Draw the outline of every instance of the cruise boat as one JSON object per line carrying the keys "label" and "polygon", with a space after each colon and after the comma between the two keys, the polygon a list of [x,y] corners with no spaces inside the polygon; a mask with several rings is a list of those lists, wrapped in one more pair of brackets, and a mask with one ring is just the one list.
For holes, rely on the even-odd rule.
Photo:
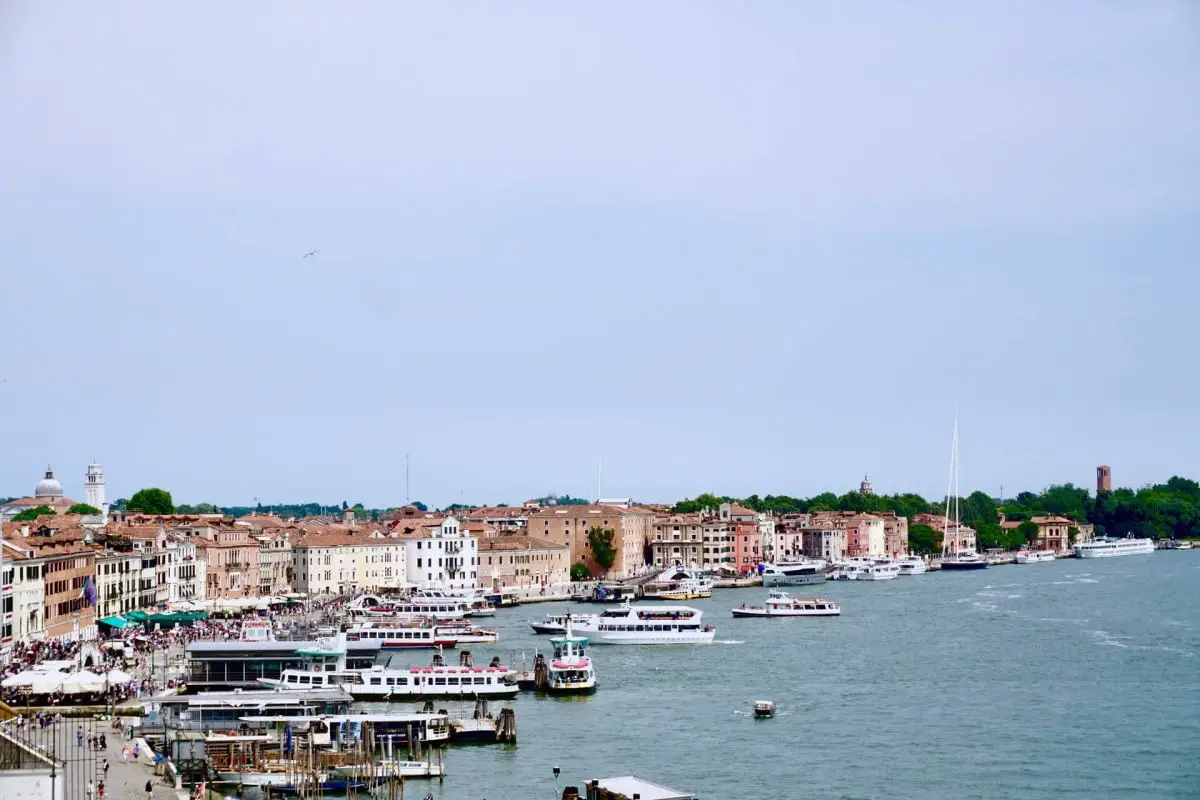
{"label": "cruise boat", "polygon": [[548,634],[565,634],[568,621],[577,625],[586,622],[596,615],[592,614],[547,614],[539,621],[529,622],[535,634],[543,635]]}
{"label": "cruise boat", "polygon": [[483,588],[441,589],[427,588],[416,591],[410,599],[410,603],[421,604],[442,605],[460,602],[465,604],[464,614],[475,616],[493,616],[496,608],[488,601],[488,592]]}
{"label": "cruise boat", "polygon": [[579,625],[579,631],[588,634],[595,644],[635,644],[642,645],[665,644],[707,644],[712,642],[715,636],[715,629],[702,623],[703,612],[690,606],[674,605],[641,606],[636,609],[627,603],[597,615]]}
{"label": "cruise boat", "polygon": [[1056,560],[1056,555],[1055,551],[1046,549],[1036,551],[1024,550],[1017,553],[1016,558],[1016,563],[1021,564],[1031,564],[1036,563],[1051,562]]}
{"label": "cruise boat", "polygon": [[793,598],[785,591],[771,590],[764,606],[755,606],[744,604],[740,607],[732,609],[733,617],[816,617],[837,616],[841,614],[840,605],[836,602],[819,598]]}
{"label": "cruise boat", "polygon": [[858,569],[857,580],[864,581],[878,581],[895,579],[900,573],[900,566],[890,561],[877,561],[875,563],[864,565]]}
{"label": "cruise boat", "polygon": [[910,555],[896,561],[899,571],[898,575],[903,576],[919,575],[927,572],[928,567],[924,559],[916,555]]}
{"label": "cruise boat", "polygon": [[493,643],[498,641],[499,635],[496,629],[477,627],[464,620],[439,624],[432,621],[404,623],[390,623],[380,620],[371,620],[346,628],[346,642],[379,642],[380,649],[428,649],[440,647],[453,647],[459,644]]}
{"label": "cruise boat", "polygon": [[1142,554],[1149,554],[1154,552],[1154,542],[1147,538],[1136,538],[1128,537],[1123,539],[1107,538],[1099,538],[1093,541],[1074,545],[1074,551],[1076,558],[1092,558],[1115,557]]}
{"label": "cruise boat", "polygon": [[824,562],[804,560],[806,561],[782,562],[761,565],[761,575],[764,587],[786,585],[805,585],[818,584],[825,581]]}
{"label": "cruise boat", "polygon": [[680,601],[709,598],[712,594],[712,579],[701,573],[676,565],[667,569],[656,578],[642,586],[642,597],[648,599],[658,599]]}
{"label": "cruise boat", "polygon": [[302,658],[302,667],[285,669],[278,679],[259,678],[259,682],[267,686],[297,690],[339,687],[348,692],[356,701],[369,700],[405,701],[438,698],[512,697],[518,693],[519,687],[509,679],[513,671],[503,666],[476,667],[469,665],[445,666],[439,655],[435,654],[434,665],[425,667],[394,667],[377,665],[365,670],[350,670],[345,668],[345,652],[340,641],[331,647],[297,652]]}
{"label": "cruise boat", "polygon": [[548,679],[546,686],[546,692],[557,694],[585,693],[594,691],[596,684],[594,665],[587,653],[588,638],[573,635],[571,624],[568,619],[565,637],[550,640],[554,648],[553,656],[547,665]]}

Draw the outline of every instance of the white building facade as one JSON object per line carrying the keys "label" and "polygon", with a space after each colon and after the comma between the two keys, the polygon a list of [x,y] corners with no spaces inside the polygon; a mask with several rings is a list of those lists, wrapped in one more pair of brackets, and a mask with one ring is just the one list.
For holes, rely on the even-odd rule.
{"label": "white building facade", "polygon": [[411,536],[405,537],[406,550],[406,566],[408,582],[419,588],[477,588],[479,578],[479,563],[478,540],[462,529],[459,521],[454,517],[447,517],[439,522],[435,521],[423,526]]}

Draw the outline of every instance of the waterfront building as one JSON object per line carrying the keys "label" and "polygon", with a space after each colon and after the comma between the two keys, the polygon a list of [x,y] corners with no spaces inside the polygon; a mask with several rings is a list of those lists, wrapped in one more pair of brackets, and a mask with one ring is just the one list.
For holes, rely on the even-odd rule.
{"label": "waterfront building", "polygon": [[696,513],[656,515],[652,520],[649,546],[651,553],[650,561],[655,567],[664,568],[677,564],[684,566],[698,565],[702,563],[701,514]]}
{"label": "waterfront building", "polygon": [[802,555],[812,559],[823,559],[830,562],[843,560],[847,555],[847,531],[845,527],[839,527],[830,519],[815,518],[805,527],[800,530]]}
{"label": "waterfront building", "polygon": [[483,581],[489,582],[493,592],[508,587],[527,587],[565,584],[570,581],[570,547],[523,534],[505,534],[479,539],[480,574]]}
{"label": "waterfront building", "polygon": [[886,542],[885,527],[883,519],[874,515],[858,514],[846,521],[847,555],[851,557],[861,556],[882,557],[886,555]]}
{"label": "waterfront building", "polygon": [[592,505],[548,506],[530,513],[527,528],[529,534],[570,547],[572,563],[584,563],[593,575],[600,575],[604,572],[595,561],[588,537],[589,531],[596,529],[612,530],[616,556],[612,567],[608,572],[610,577],[621,578],[635,574],[644,566],[646,545],[652,534],[654,513],[640,508],[628,508],[591,504]]}
{"label": "waterfront building", "polygon": [[331,525],[304,532],[292,545],[293,590],[313,596],[323,594],[341,594],[354,590],[356,578],[355,531],[348,526]]}
{"label": "waterfront building", "polygon": [[1077,524],[1074,521],[1065,517],[1054,515],[1047,516],[1034,516],[1031,521],[1038,527],[1038,531],[1034,546],[1038,550],[1051,550],[1057,553],[1065,553],[1071,550],[1069,538],[1069,529]]}
{"label": "waterfront building", "polygon": [[763,536],[758,520],[751,522],[747,521],[733,523],[733,565],[739,574],[746,574],[754,571],[763,558],[763,552],[762,548]]}
{"label": "waterfront building", "polygon": [[501,507],[482,507],[459,511],[458,516],[463,522],[482,523],[502,531],[524,531],[528,525],[530,509],[522,507],[499,506]]}
{"label": "waterfront building", "polygon": [[142,555],[128,547],[121,550],[104,549],[97,552],[95,561],[98,598],[97,612],[100,618],[115,616],[140,608],[138,584],[142,565]]}
{"label": "waterfront building", "polygon": [[478,586],[479,554],[478,539],[462,528],[457,517],[436,518],[431,515],[424,518],[407,518],[395,523],[394,531],[405,541],[407,578],[409,583],[418,588],[474,588]]}
{"label": "waterfront building", "polygon": [[[22,628],[36,628],[38,620],[30,618],[27,604],[32,593],[25,585],[35,573],[43,582],[43,615],[41,621],[43,639],[66,641],[86,640],[95,637],[95,609],[90,600],[95,597],[95,549],[90,540],[92,534],[84,530],[77,514],[64,517],[43,517],[34,523],[6,524],[3,531],[5,553],[11,560],[11,617],[14,635],[17,624],[17,596],[22,593]],[[21,574],[20,568],[31,568]]]}
{"label": "waterfront building", "polygon": [[292,527],[262,527],[253,536],[259,543],[259,596],[280,596],[291,592],[293,579]]}
{"label": "waterfront building", "polygon": [[206,562],[206,585],[205,596],[209,599],[232,599],[258,596],[260,587],[259,562],[261,549],[259,541],[253,537],[251,529],[230,519],[220,518],[201,518],[185,527]]}
{"label": "waterfront building", "polygon": [[356,584],[369,590],[397,589],[409,586],[407,564],[409,543],[394,532],[383,528],[371,528],[354,551]]}
{"label": "waterfront building", "polygon": [[884,525],[884,550],[887,557],[898,558],[908,554],[908,518],[898,515],[893,512],[889,512],[881,515]]}
{"label": "waterfront building", "polygon": [[737,524],[727,517],[723,519],[719,517],[706,519],[701,525],[702,547],[700,566],[705,569],[715,571],[723,568],[729,571],[736,571],[734,564],[734,531]]}
{"label": "waterfront building", "polygon": [[914,525],[918,524],[928,526],[938,533],[944,540],[944,552],[952,553],[967,552],[977,552],[977,540],[976,531],[968,526],[960,524],[956,527],[952,521],[948,526],[945,516],[939,514],[921,513],[911,518],[910,523]]}

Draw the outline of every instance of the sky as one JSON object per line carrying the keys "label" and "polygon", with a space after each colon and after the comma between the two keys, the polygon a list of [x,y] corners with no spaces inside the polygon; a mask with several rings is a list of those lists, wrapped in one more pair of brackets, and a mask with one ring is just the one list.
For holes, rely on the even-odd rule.
{"label": "sky", "polygon": [[1096,464],[1111,464],[1115,484],[1137,486],[1180,474],[1200,478],[1200,315],[1200,6],[1190,2],[651,3],[150,2],[12,2],[0,7],[0,497],[30,493],[48,463],[77,500],[89,460],[104,464],[110,499],[160,485],[182,503],[212,502],[515,503],[551,492],[668,502],[702,492],[806,495],[854,489],[866,472],[878,491],[945,495],[954,414],[961,418],[961,489],[1007,494],[1069,481],[1091,487]]}

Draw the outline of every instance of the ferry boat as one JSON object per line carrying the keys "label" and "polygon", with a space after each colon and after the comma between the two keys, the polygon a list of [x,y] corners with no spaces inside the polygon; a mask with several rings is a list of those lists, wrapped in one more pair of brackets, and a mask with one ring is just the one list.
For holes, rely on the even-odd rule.
{"label": "ferry boat", "polygon": [[1134,538],[1130,536],[1123,539],[1105,538],[1099,538],[1093,541],[1074,545],[1074,551],[1076,558],[1091,558],[1114,557],[1142,554],[1149,554],[1154,552],[1154,542],[1147,538]]}
{"label": "ferry boat", "polygon": [[857,575],[857,580],[864,581],[879,581],[895,579],[900,574],[900,569],[898,565],[889,561],[878,562],[861,566]]}
{"label": "ferry boat", "polygon": [[334,767],[331,772],[340,777],[363,780],[401,778],[422,778],[439,777],[443,775],[443,765],[429,761],[385,760],[371,764],[352,764]]}
{"label": "ferry boat", "polygon": [[304,663],[300,668],[284,669],[279,679],[258,679],[266,686],[294,689],[341,687],[356,700],[383,700],[402,701],[436,698],[512,697],[518,693],[519,687],[508,679],[513,671],[503,666],[476,667],[471,665],[445,666],[439,654],[434,656],[434,665],[425,667],[395,667],[377,665],[365,670],[350,670],[345,668],[345,651],[335,646],[326,649],[299,651]]}
{"label": "ferry boat", "polygon": [[712,580],[704,574],[676,565],[666,570],[655,579],[642,586],[642,597],[648,599],[658,599],[678,601],[708,598],[712,596]]}
{"label": "ferry boat", "polygon": [[347,642],[378,642],[380,649],[428,649],[440,647],[453,647],[459,644],[494,643],[500,638],[496,629],[477,627],[463,619],[458,621],[439,624],[429,622],[391,623],[380,620],[372,620],[348,627],[345,632]]}
{"label": "ferry boat", "polygon": [[816,617],[837,616],[841,614],[840,605],[836,602],[819,598],[793,598],[785,591],[771,590],[764,606],[755,606],[743,604],[741,607],[732,609],[733,617]]}
{"label": "ferry boat", "polygon": [[807,585],[823,583],[826,579],[823,562],[805,560],[792,562],[781,562],[761,565],[761,576],[764,587],[783,585]]}
{"label": "ferry boat", "polygon": [[472,613],[472,604],[466,600],[453,598],[436,599],[428,598],[417,600],[391,600],[368,594],[352,600],[346,607],[346,611],[351,617],[384,618],[400,621],[406,621],[430,619],[460,619]]}
{"label": "ferry boat", "polygon": [[596,678],[593,664],[586,651],[589,640],[585,637],[574,636],[569,619],[565,637],[550,640],[554,648],[553,656],[547,665],[548,673],[547,692],[554,694],[572,694],[593,692],[596,687]]}
{"label": "ferry boat", "polygon": [[922,557],[914,555],[909,555],[897,561],[896,563],[899,569],[898,575],[903,576],[907,576],[925,574],[928,570],[928,566]]}
{"label": "ferry boat", "polygon": [[1046,549],[1036,551],[1024,550],[1017,553],[1016,558],[1016,563],[1021,564],[1028,564],[1050,562],[1056,560],[1056,555],[1055,551]]}
{"label": "ferry boat", "polygon": [[715,629],[702,623],[703,612],[692,607],[667,605],[633,607],[626,603],[617,608],[607,610],[580,624],[579,630],[590,635],[592,641],[598,644],[707,644],[712,642],[715,636]]}
{"label": "ferry boat", "polygon": [[540,620],[529,623],[535,634],[543,635],[548,634],[562,634],[566,632],[568,621],[576,625],[587,622],[596,614],[547,614]]}

